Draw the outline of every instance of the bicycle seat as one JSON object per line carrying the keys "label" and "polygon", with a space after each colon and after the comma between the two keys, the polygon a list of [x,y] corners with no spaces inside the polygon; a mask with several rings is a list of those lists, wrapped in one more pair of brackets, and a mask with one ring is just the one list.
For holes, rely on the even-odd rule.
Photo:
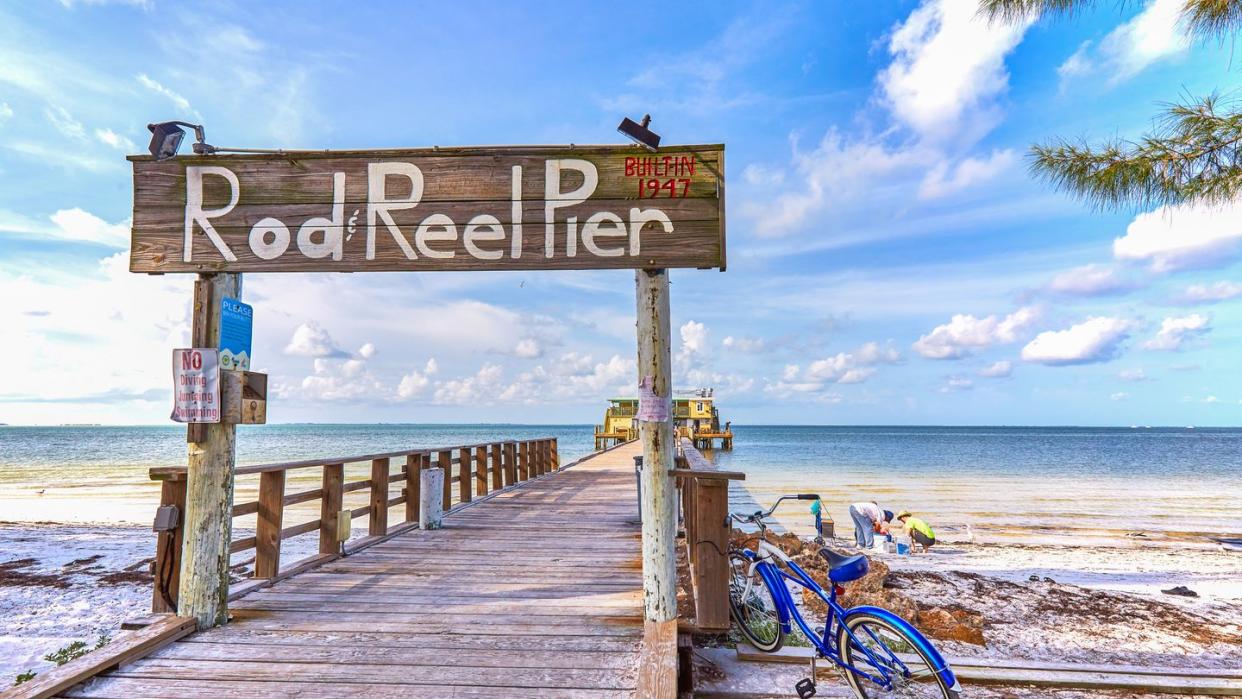
{"label": "bicycle seat", "polygon": [[836,583],[844,583],[862,578],[868,572],[868,562],[866,557],[860,554],[850,556],[837,553],[825,547],[819,550],[819,554],[825,559],[829,567],[829,578]]}

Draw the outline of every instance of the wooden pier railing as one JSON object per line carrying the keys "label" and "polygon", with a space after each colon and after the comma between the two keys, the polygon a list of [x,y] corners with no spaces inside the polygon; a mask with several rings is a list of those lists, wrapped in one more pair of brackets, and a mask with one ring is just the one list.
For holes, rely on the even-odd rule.
{"label": "wooden pier railing", "polygon": [[[258,476],[256,499],[233,504],[233,518],[255,516],[254,534],[231,540],[230,554],[254,550],[252,579],[232,587],[230,598],[339,556],[345,550],[361,548],[400,531],[416,527],[419,517],[421,469],[440,468],[445,472],[442,502],[445,511],[493,492],[554,471],[560,467],[556,438],[529,439],[410,450],[368,455],[244,466],[234,469],[238,487],[244,477]],[[174,612],[179,588],[186,488],[186,467],[163,467],[150,469],[150,478],[162,482],[161,507],[176,507],[175,525],[159,532],[153,569],[155,581],[152,606],[153,612]],[[318,532],[318,554],[282,568],[282,542],[293,537]],[[306,469],[321,469],[320,487],[288,493],[285,484]],[[318,501],[318,517],[286,527],[286,508]],[[362,516],[367,517],[367,535],[345,547],[349,529],[344,524]],[[370,464],[365,478],[346,481],[347,464]],[[347,497],[356,491],[366,491],[365,505],[347,508]],[[405,505],[401,523],[389,525],[390,508]]]}
{"label": "wooden pier railing", "polygon": [[731,528],[728,519],[729,507],[728,486],[730,480],[745,480],[745,473],[720,471],[696,449],[692,439],[682,437],[679,441],[678,467],[672,471],[681,481],[681,510],[695,611],[694,627],[703,631],[724,631],[730,627],[729,593],[729,566],[726,555]]}

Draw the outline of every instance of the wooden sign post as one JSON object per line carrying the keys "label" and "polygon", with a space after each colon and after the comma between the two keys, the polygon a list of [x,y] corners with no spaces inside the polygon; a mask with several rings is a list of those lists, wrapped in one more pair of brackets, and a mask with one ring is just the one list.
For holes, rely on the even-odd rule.
{"label": "wooden sign post", "polygon": [[[643,477],[643,559],[647,621],[667,623],[676,617],[675,521],[670,394],[670,330],[667,268],[725,268],[723,145],[663,146],[657,154],[632,146],[574,146],[570,145],[197,155],[156,161],[146,156],[130,156],[134,171],[134,207],[130,267],[136,273],[200,273],[195,296],[194,347],[219,347],[221,298],[240,299],[240,272],[324,272],[571,269],[637,269],[639,376],[650,395],[640,421],[646,466]],[[197,618],[203,627],[226,621],[235,437],[233,424],[190,425],[187,509],[178,613]],[[423,499],[436,491],[422,484]]]}
{"label": "wooden sign post", "polygon": [[638,357],[640,403],[637,418],[643,453],[643,465],[641,478],[642,548],[645,618],[653,623],[675,620],[677,615],[676,590],[677,581],[675,548],[676,530],[676,489],[670,470],[674,468],[671,387],[671,341],[669,285],[667,269],[636,270]]}
{"label": "wooden sign post", "polygon": [[[186,507],[183,521],[184,533],[177,612],[181,616],[195,616],[201,629],[224,623],[227,619],[227,604],[235,458],[235,424],[221,423],[195,423],[187,428],[188,450]],[[228,297],[241,299],[241,274],[221,273],[201,276],[195,285],[195,311],[191,333],[197,347],[218,347],[221,325],[221,299]]]}

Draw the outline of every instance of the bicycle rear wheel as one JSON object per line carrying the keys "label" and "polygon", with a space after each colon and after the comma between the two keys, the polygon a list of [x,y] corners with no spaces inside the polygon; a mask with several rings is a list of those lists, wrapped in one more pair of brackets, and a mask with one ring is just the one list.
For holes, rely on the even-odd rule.
{"label": "bicycle rear wheel", "polygon": [[781,626],[776,604],[772,592],[758,574],[750,575],[751,561],[739,552],[733,552],[729,554],[730,574],[730,604],[732,616],[746,637],[756,649],[766,652],[774,652],[782,647],[784,640],[784,632]]}
{"label": "bicycle rear wheel", "polygon": [[838,646],[844,663],[878,678],[888,677],[892,686],[887,688],[846,668],[844,670],[848,682],[860,698],[959,699],[958,686],[949,687],[942,678],[941,668],[935,667],[931,658],[921,649],[921,645],[905,631],[882,618],[863,611],[848,614],[838,632]]}

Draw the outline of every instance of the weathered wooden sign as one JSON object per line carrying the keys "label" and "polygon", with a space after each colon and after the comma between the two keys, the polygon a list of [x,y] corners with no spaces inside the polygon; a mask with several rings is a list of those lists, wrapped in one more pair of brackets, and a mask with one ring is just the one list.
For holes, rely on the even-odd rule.
{"label": "weathered wooden sign", "polygon": [[627,146],[466,148],[181,157],[161,162],[134,155],[134,215],[130,269],[135,272],[228,272],[390,271],[725,267],[723,145],[700,145],[663,147],[657,154]]}

